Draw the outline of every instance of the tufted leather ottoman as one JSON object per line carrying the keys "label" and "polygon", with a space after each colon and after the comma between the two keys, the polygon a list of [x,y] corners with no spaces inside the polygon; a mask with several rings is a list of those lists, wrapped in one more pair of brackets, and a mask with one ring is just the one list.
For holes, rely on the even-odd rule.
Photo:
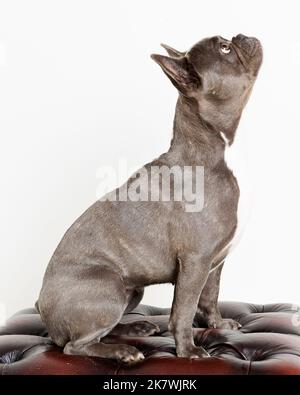
{"label": "tufted leather ottoman", "polygon": [[132,366],[126,366],[114,361],[97,358],[64,355],[59,347],[55,346],[47,336],[47,332],[38,314],[34,308],[21,311],[8,320],[7,324],[0,329],[0,371],[2,375],[102,375],[106,374],[121,375],[143,375],[150,374],[155,375],[190,374],[194,375],[215,374],[229,375],[236,374],[242,375],[261,374],[300,374],[300,308],[290,304],[277,304],[261,305],[232,302],[220,302],[220,308],[224,318],[233,318],[242,324],[242,331],[234,331],[198,328],[196,322],[194,330],[195,344],[202,345],[208,350],[212,357],[207,359],[191,360],[176,357],[174,340],[167,328],[170,309],[144,305],[140,305],[131,313],[123,317],[123,322],[133,321],[141,319],[151,320],[160,326],[161,331],[158,335],[149,337],[110,337],[110,341],[118,343],[127,343],[135,346],[143,352],[146,358],[143,362]]}

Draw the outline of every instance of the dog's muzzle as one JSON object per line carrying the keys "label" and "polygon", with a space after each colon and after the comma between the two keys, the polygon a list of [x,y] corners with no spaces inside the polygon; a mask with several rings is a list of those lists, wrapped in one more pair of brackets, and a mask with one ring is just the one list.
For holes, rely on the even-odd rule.
{"label": "dog's muzzle", "polygon": [[232,38],[232,40],[233,44],[239,48],[247,57],[252,58],[254,57],[259,49],[261,49],[261,44],[259,40],[257,38],[253,37],[248,37],[242,34],[240,34],[235,37]]}

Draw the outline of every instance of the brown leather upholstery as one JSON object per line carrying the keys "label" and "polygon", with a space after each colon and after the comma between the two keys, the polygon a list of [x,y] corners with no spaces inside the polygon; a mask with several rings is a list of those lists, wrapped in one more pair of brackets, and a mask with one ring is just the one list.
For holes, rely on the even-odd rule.
{"label": "brown leather upholstery", "polygon": [[161,332],[157,336],[133,338],[115,337],[111,339],[117,343],[128,343],[136,346],[143,352],[146,358],[143,362],[133,366],[126,366],[114,361],[97,358],[64,355],[59,347],[55,346],[47,336],[47,332],[40,318],[35,309],[29,309],[21,311],[8,320],[7,324],[0,331],[0,371],[2,375],[63,374],[79,375],[84,374],[92,375],[111,374],[153,374],[157,375],[186,374],[300,374],[300,312],[298,308],[289,304],[277,304],[261,305],[232,302],[221,302],[220,306],[223,317],[233,318],[242,324],[242,330],[237,332],[233,331],[197,328],[194,329],[195,343],[204,346],[213,357],[201,360],[191,360],[176,357],[174,339],[167,330],[169,310],[151,306],[141,305],[123,318],[123,322],[144,319],[153,321],[160,326]]}

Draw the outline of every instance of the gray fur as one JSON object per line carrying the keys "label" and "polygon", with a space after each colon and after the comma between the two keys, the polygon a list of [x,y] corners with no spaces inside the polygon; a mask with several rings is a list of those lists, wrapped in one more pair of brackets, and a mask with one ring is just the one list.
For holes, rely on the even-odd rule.
{"label": "gray fur", "polygon": [[[159,55],[151,55],[178,90],[179,94],[174,121],[174,133],[169,150],[148,165],[186,166],[199,165],[204,166],[205,181],[205,205],[201,212],[188,213],[184,209],[184,202],[124,202],[98,201],[79,217],[65,234],[53,255],[46,271],[37,306],[53,341],[64,349],[64,353],[114,358],[127,362],[135,362],[143,359],[143,354],[132,346],[111,344],[104,339],[107,333],[145,335],[153,334],[160,329],[148,322],[129,324],[119,324],[122,315],[132,310],[141,300],[144,286],[166,282],[176,284],[169,327],[175,337],[178,357],[196,358],[209,356],[204,349],[193,344],[192,327],[194,318],[212,327],[238,329],[238,324],[233,321],[222,319],[217,307],[221,270],[237,226],[237,209],[239,197],[239,190],[236,179],[224,160],[225,143],[221,131],[231,145],[244,107],[248,99],[262,60],[262,49],[258,40],[239,35],[231,41],[218,37],[201,40],[187,52],[180,52],[163,45],[171,57]],[[231,52],[226,54],[221,51],[221,45],[229,45]],[[123,185],[120,189],[127,188],[136,177],[132,176],[128,185]]]}

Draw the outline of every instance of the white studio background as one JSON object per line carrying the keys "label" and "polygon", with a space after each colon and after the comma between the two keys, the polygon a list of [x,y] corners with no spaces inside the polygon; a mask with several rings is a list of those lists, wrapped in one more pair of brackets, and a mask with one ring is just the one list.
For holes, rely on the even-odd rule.
{"label": "white studio background", "polygon": [[[241,121],[235,145],[237,171],[246,170],[250,187],[245,189],[252,202],[251,216],[242,240],[225,264],[220,299],[262,303],[285,301],[299,303],[299,247],[300,193],[299,189],[300,145],[300,115],[299,102],[300,80],[300,1],[182,1],[167,0],[87,1],[8,1],[0,1],[0,72],[1,198],[0,299],[2,308],[10,315],[20,308],[32,306],[37,297],[46,265],[66,229],[95,200],[98,185],[97,170],[102,165],[116,165],[120,157],[127,158],[132,165],[146,163],[167,149],[171,137],[172,123],[177,92],[150,57],[151,52],[164,52],[159,43],[164,42],[181,50],[187,49],[203,37],[217,34],[229,38],[239,33],[258,36],[264,45],[265,57],[259,78]],[[170,307],[173,289],[169,284],[147,288],[144,303]]]}

